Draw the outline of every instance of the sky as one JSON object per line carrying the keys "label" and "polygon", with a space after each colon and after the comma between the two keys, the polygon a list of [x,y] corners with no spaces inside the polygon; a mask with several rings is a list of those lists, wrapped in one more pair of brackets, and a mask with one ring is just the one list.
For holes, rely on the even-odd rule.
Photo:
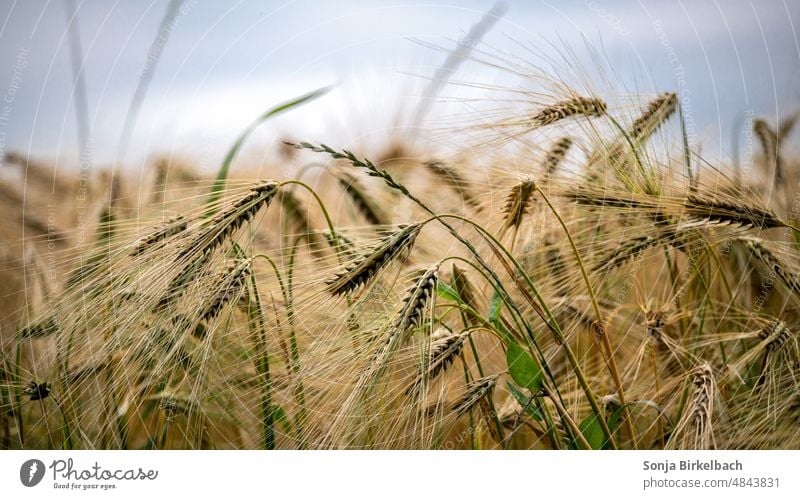
{"label": "sky", "polygon": [[[252,155],[275,147],[276,139],[287,136],[339,144],[385,141],[394,127],[407,125],[427,82],[469,30],[494,5],[495,1],[356,1],[241,1],[183,0],[165,31],[159,29],[171,2],[115,0],[0,0],[0,150],[57,162],[65,168],[78,163],[80,99],[70,58],[70,29],[79,36],[82,53],[77,58],[85,85],[91,162],[139,169],[159,155],[176,154],[195,160],[201,167],[214,169],[241,130],[272,105],[321,87],[333,86],[328,95],[263,125],[247,144]],[[620,1],[616,0],[554,1],[505,1],[507,11],[475,49],[487,61],[524,60],[528,65],[546,67],[555,54],[569,53],[588,66],[600,58],[613,70],[613,78],[631,92],[679,91],[692,122],[692,141],[710,155],[722,157],[731,154],[732,138],[745,116],[764,116],[773,122],[800,106],[800,47],[795,26],[800,27],[800,2],[787,0]],[[466,60],[451,78],[471,85],[450,84],[441,92],[448,102],[432,103],[429,119],[447,115],[486,86],[524,88],[525,80],[475,60]],[[152,78],[128,142],[120,139],[135,88],[150,68]],[[168,33],[168,40],[154,45],[160,33]]]}

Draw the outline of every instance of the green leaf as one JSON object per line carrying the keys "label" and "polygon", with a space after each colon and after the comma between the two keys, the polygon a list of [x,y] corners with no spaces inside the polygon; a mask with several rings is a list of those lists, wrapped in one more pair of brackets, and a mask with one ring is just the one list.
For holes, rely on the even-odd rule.
{"label": "green leaf", "polygon": [[506,384],[509,391],[529,416],[538,421],[542,421],[542,415],[538,407],[534,405],[531,399],[523,393],[520,389],[508,381]]}
{"label": "green leaf", "polygon": [[439,280],[437,284],[437,293],[439,297],[445,299],[461,303],[462,301],[456,290],[452,287],[446,283]]}
{"label": "green leaf", "polygon": [[509,373],[517,384],[532,391],[537,391],[541,386],[542,380],[540,368],[531,356],[516,343],[510,341],[506,353],[506,357]]}
{"label": "green leaf", "polygon": [[292,434],[292,425],[284,409],[279,405],[275,405],[272,409],[272,414],[274,421],[279,424],[286,434]]}
{"label": "green leaf", "polygon": [[500,315],[502,310],[503,302],[498,292],[494,292],[491,299],[489,309],[488,317],[487,321],[494,326],[495,330],[500,334],[503,340],[508,343],[513,343],[514,339],[513,338],[500,319]]}
{"label": "green leaf", "polygon": [[266,111],[250,124],[241,134],[228,152],[218,172],[207,201],[208,209],[204,214],[206,218],[210,217],[216,210],[213,205],[218,201],[226,184],[231,165],[242,145],[247,138],[260,124],[277,115],[316,99],[329,91],[329,87],[324,87],[283,103]]}
{"label": "green leaf", "polygon": [[491,299],[489,309],[488,317],[488,321],[493,324],[497,324],[499,321],[499,317],[501,312],[502,306],[502,301],[500,295],[496,292],[494,292]]}
{"label": "green leaf", "polygon": [[579,428],[584,437],[587,441],[592,449],[597,450],[602,449],[606,441],[604,433],[602,428],[598,421],[596,416],[592,414],[585,419],[579,424]]}

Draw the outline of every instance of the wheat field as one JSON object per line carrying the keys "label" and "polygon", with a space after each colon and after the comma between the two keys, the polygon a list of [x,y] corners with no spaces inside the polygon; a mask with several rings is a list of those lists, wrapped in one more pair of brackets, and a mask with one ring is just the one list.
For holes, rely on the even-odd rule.
{"label": "wheat field", "polygon": [[790,150],[794,116],[778,124],[755,118],[748,126],[755,140],[752,170],[706,158],[689,146],[677,93],[630,95],[581,91],[549,75],[548,91],[523,93],[513,114],[503,110],[451,124],[465,138],[462,147],[439,154],[433,143],[406,148],[401,136],[372,157],[331,144],[282,141],[283,161],[266,168],[230,167],[239,145],[234,145],[218,177],[199,174],[190,161],[158,160],[141,176],[122,171],[73,175],[20,155],[7,154],[6,162],[21,178],[0,184],[2,248],[0,268],[2,355],[0,442],[3,448],[98,449],[792,449],[800,448],[800,354],[797,337],[800,290],[800,222],[797,218],[800,168]]}

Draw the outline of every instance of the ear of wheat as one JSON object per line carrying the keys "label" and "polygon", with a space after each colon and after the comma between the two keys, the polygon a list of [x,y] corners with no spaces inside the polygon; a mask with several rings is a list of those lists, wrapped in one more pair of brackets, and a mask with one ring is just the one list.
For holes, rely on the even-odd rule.
{"label": "ear of wheat", "polygon": [[341,232],[337,230],[334,236],[329,230],[325,230],[323,234],[329,246],[336,251],[338,246],[338,251],[341,251],[343,255],[350,259],[358,258],[359,254],[353,241]]}
{"label": "ear of wheat", "polygon": [[385,237],[381,242],[370,251],[359,257],[346,266],[344,270],[326,282],[327,290],[334,295],[348,293],[371,281],[380,271],[406,250],[410,250],[421,229],[422,224],[412,224],[403,227]]}
{"label": "ear of wheat", "polygon": [[285,189],[279,193],[278,198],[288,220],[294,227],[294,232],[298,234],[305,234],[311,237],[315,235],[311,230],[311,226],[305,209],[300,199],[291,190]]}
{"label": "ear of wheat", "polygon": [[604,256],[599,259],[593,270],[598,271],[606,269],[611,269],[622,265],[629,260],[633,259],[649,248],[657,244],[657,238],[649,235],[644,235],[631,238],[627,241],[623,242],[620,246],[609,252]]}
{"label": "ear of wheat", "polygon": [[259,182],[252,186],[248,192],[228,207],[221,211],[210,220],[206,227],[201,229],[184,249],[178,254],[178,259],[182,259],[194,253],[211,252],[245,223],[253,218],[260,209],[268,205],[279,190],[279,182],[267,180]]}
{"label": "ear of wheat", "polygon": [[609,270],[623,265],[628,261],[636,258],[649,248],[665,244],[670,244],[678,239],[677,231],[669,229],[664,229],[653,235],[645,235],[633,237],[622,243],[616,248],[600,256],[598,263],[594,266],[593,270],[597,271],[604,270]]}
{"label": "ear of wheat", "polygon": [[464,391],[458,398],[456,402],[451,405],[451,410],[457,417],[465,414],[475,407],[478,403],[486,397],[490,396],[500,375],[491,375],[476,380],[469,384]]}
{"label": "ear of wheat", "polygon": [[211,261],[212,253],[208,251],[194,255],[186,265],[185,263],[171,280],[165,292],[160,299],[155,307],[157,311],[163,311],[183,295],[189,284],[204,267]]}
{"label": "ear of wheat", "polygon": [[678,449],[687,449],[708,450],[716,448],[713,425],[714,401],[716,394],[716,387],[713,374],[708,364],[703,364],[692,371],[689,376],[691,383],[691,393],[684,412],[676,426],[669,441],[669,448]]}
{"label": "ear of wheat", "polygon": [[224,306],[238,296],[242,289],[245,281],[250,272],[250,260],[244,260],[224,273],[221,279],[209,300],[203,304],[200,313],[201,320],[209,321],[215,318],[221,311]]}
{"label": "ear of wheat", "polygon": [[563,137],[555,142],[548,151],[543,162],[543,167],[545,174],[544,180],[546,181],[555,174],[557,169],[566,156],[573,143],[573,139],[570,137]]}
{"label": "ear of wheat", "polygon": [[786,227],[785,223],[770,210],[746,204],[701,197],[696,195],[688,195],[684,204],[684,214],[695,218],[713,220],[718,222],[764,229],[782,227]]}
{"label": "ear of wheat", "polygon": [[624,209],[635,209],[656,212],[661,212],[664,208],[658,203],[647,198],[630,194],[625,196],[618,194],[587,187],[580,187],[563,192],[561,195],[567,199],[581,205],[588,206],[605,207]]}
{"label": "ear of wheat", "polygon": [[783,321],[772,321],[767,328],[761,331],[760,336],[765,340],[769,340],[765,347],[766,352],[770,353],[778,351],[786,344],[792,334]]}
{"label": "ear of wheat", "polygon": [[368,197],[363,187],[357,178],[344,172],[339,172],[338,177],[339,183],[348,195],[356,208],[369,223],[373,225],[381,226],[386,224],[383,215],[379,213],[378,209]]}
{"label": "ear of wheat", "polygon": [[482,206],[472,191],[468,183],[457,170],[448,166],[444,163],[440,161],[425,161],[426,168],[436,176],[441,179],[452,189],[472,208],[481,209]]}
{"label": "ear of wheat", "polygon": [[756,238],[740,238],[739,241],[743,242],[750,251],[766,268],[775,273],[789,290],[791,290],[800,299],[800,281],[795,274],[790,272],[782,261],[760,240]]}
{"label": "ear of wheat", "polygon": [[434,295],[438,281],[438,264],[424,271],[407,292],[403,300],[403,305],[393,322],[377,351],[373,367],[375,371],[382,369],[399,346],[403,344],[408,336],[406,333],[419,325],[424,311]]}
{"label": "ear of wheat", "polygon": [[54,317],[45,317],[44,319],[34,322],[27,326],[21,328],[17,333],[17,337],[21,339],[43,337],[55,334],[60,330],[59,324]]}
{"label": "ear of wheat", "polygon": [[445,330],[441,330],[432,335],[426,361],[420,365],[415,379],[407,390],[407,394],[416,390],[425,382],[433,381],[436,377],[445,372],[448,368],[462,352],[467,333],[451,333]]}
{"label": "ear of wheat", "polygon": [[606,103],[599,99],[580,96],[553,104],[542,109],[525,121],[527,125],[535,127],[541,127],[551,125],[568,118],[578,116],[595,117],[604,115],[607,110]]}
{"label": "ear of wheat", "polygon": [[503,210],[505,217],[503,228],[506,229],[513,227],[517,227],[521,224],[523,217],[527,210],[531,200],[532,194],[535,189],[535,183],[530,179],[526,179],[515,185],[511,190],[506,199],[506,204]]}
{"label": "ear of wheat", "polygon": [[131,251],[131,256],[137,256],[165,241],[175,235],[187,229],[187,221],[182,215],[178,215],[163,222],[152,231],[144,236],[136,243]]}
{"label": "ear of wheat", "polygon": [[[758,376],[755,382],[755,387],[762,387],[767,384],[768,376],[768,370],[780,352],[789,341],[792,335],[791,331],[783,321],[774,319],[758,332],[758,337],[762,340],[757,348],[752,351],[757,354],[763,348],[763,354],[760,368]],[[740,363],[746,362],[745,357],[743,357]]]}
{"label": "ear of wheat", "polygon": [[651,102],[646,110],[633,124],[629,133],[631,139],[635,142],[641,142],[649,138],[676,110],[678,101],[676,93],[664,93]]}
{"label": "ear of wheat", "polygon": [[[451,284],[456,291],[461,301],[471,309],[476,311],[479,310],[478,298],[475,289],[470,281],[467,273],[454,263],[451,268],[452,278]],[[479,323],[478,319],[470,313],[464,313],[462,315],[465,326],[474,326]]]}
{"label": "ear of wheat", "polygon": [[354,392],[368,393],[375,385],[396,352],[410,337],[409,333],[421,323],[423,312],[430,303],[435,292],[438,281],[438,265],[424,271],[415,281],[405,295],[402,306],[375,350],[366,369],[362,371],[358,381],[358,387]]}

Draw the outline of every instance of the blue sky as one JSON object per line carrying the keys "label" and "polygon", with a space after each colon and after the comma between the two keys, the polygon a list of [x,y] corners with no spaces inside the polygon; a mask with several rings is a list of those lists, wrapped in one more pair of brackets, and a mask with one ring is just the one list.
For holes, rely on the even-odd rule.
{"label": "blue sky", "polygon": [[[341,143],[384,139],[398,123],[398,112],[414,108],[426,79],[446,57],[446,52],[428,47],[429,43],[448,50],[495,2],[491,1],[238,1],[185,0],[156,69],[126,156],[118,159],[116,152],[126,111],[168,3],[164,1],[85,1],[1,0],[0,11],[0,93],[12,101],[0,109],[0,144],[4,151],[17,151],[70,164],[76,159],[75,103],[67,31],[68,22],[78,20],[83,50],[94,163],[140,166],[155,155],[171,152],[194,158],[212,169],[239,131],[270,105],[324,85],[335,84],[335,90],[322,99],[265,126],[254,138],[250,148],[265,147],[282,134]],[[746,1],[507,1],[508,12],[485,38],[487,47],[538,65],[547,63],[543,56],[572,47],[578,58],[590,63],[586,45],[603,54],[626,89],[650,92],[675,89],[680,79],[690,101],[697,128],[696,142],[704,142],[706,154],[724,156],[729,150],[731,128],[743,111],[773,119],[799,106],[797,82],[800,78],[800,46],[794,30],[800,29],[800,3],[786,0]],[[523,81],[473,61],[464,63],[453,80],[513,87],[525,86]],[[472,96],[468,88],[456,86],[445,89],[444,95],[466,99]],[[446,111],[434,106],[432,118]]]}

